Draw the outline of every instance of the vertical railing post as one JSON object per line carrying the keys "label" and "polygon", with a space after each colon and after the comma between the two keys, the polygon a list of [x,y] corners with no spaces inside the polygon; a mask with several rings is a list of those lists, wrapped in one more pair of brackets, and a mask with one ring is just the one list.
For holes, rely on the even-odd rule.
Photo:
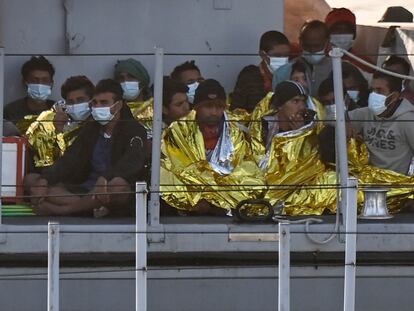
{"label": "vertical railing post", "polygon": [[[0,139],[1,137],[0,144],[0,197],[2,196],[3,190],[2,192],[3,187],[2,174],[3,169],[2,164],[3,152],[2,154],[3,148],[3,123],[4,97],[4,72],[5,68],[4,61],[4,48],[0,46]],[[0,198],[0,225],[2,222],[2,203]],[[17,194],[17,190],[16,188],[16,192]]]}
{"label": "vertical railing post", "polygon": [[136,237],[135,250],[136,261],[135,268],[135,307],[136,311],[147,311],[147,233],[146,235],[147,227],[147,186],[145,182],[138,182],[136,185],[136,214],[135,239]]}
{"label": "vertical railing post", "polygon": [[164,53],[163,48],[155,48],[155,65],[154,88],[154,100],[152,142],[152,155],[151,168],[150,205],[149,209],[150,213],[150,226],[156,226],[159,224],[160,210],[160,200],[159,202],[160,194],[159,192],[160,188],[160,158],[162,123],[162,103],[163,81],[163,57]]}
{"label": "vertical railing post", "polygon": [[47,311],[59,311],[59,257],[60,247],[59,224],[57,223],[49,222],[48,225],[48,271],[47,304]]}
{"label": "vertical railing post", "polygon": [[345,266],[344,289],[344,311],[355,311],[355,293],[356,271],[356,254],[357,234],[356,236],[357,228],[357,195],[358,197],[357,183],[358,183],[356,178],[348,178],[347,183],[348,195],[347,199],[346,218],[346,222],[345,253]]}
{"label": "vertical railing post", "polygon": [[285,223],[279,222],[279,247],[278,254],[279,258],[278,269],[278,311],[290,311],[290,233],[289,224]]}
{"label": "vertical railing post", "polygon": [[342,59],[343,54],[340,48],[334,48],[329,52],[332,59],[333,78],[334,86],[334,93],[336,109],[336,140],[335,144],[338,163],[335,164],[339,167],[339,179],[341,187],[340,211],[344,217],[346,217],[345,213],[346,201],[346,187],[348,176],[348,166],[347,145],[346,134],[345,111],[344,96],[343,91],[342,68],[341,57]]}

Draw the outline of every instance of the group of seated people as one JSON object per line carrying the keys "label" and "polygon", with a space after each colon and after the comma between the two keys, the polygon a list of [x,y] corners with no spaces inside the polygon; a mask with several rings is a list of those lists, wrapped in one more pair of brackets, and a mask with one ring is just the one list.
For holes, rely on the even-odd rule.
{"label": "group of seated people", "polygon": [[[162,111],[163,131],[161,146],[161,197],[163,213],[229,215],[240,202],[257,199],[266,200],[273,205],[282,203],[287,215],[304,215],[334,212],[336,208],[336,188],[315,186],[337,185],[335,171],[335,109],[332,62],[327,52],[335,45],[358,55],[352,48],[356,35],[355,16],[348,9],[332,9],[324,22],[316,20],[305,23],[300,32],[299,41],[300,49],[292,49],[292,45],[283,33],[270,30],[261,36],[259,49],[260,63],[244,67],[238,76],[233,92],[228,95],[217,80],[204,78],[194,61],[188,61],[176,67],[163,81]],[[30,163],[24,182],[24,186],[37,215],[131,215],[135,181],[148,180],[151,168],[150,158],[152,141],[153,93],[149,73],[139,60],[128,58],[115,63],[113,79],[103,79],[95,85],[85,76],[72,76],[61,85],[62,100],[54,101],[49,99],[53,85],[54,67],[44,56],[33,57],[22,66],[21,74],[28,95],[9,104],[4,108],[5,135],[14,135],[18,132],[28,140]],[[343,56],[342,72],[347,128],[350,173],[363,184],[394,183],[412,183],[414,148],[414,94],[409,82],[371,69]],[[411,190],[398,188],[389,192],[390,206],[397,212],[411,199]],[[382,64],[384,69],[405,75],[410,73],[410,64],[403,58],[392,55]],[[370,84],[365,78],[372,74]]]}

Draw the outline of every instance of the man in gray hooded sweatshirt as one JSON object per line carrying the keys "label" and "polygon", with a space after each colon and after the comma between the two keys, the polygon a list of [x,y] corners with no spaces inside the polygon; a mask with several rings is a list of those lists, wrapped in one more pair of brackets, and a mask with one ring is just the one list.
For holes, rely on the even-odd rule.
{"label": "man in gray hooded sweatshirt", "polygon": [[374,166],[394,171],[401,174],[408,175],[411,161],[414,155],[414,105],[410,103],[407,99],[401,98],[401,79],[396,78],[377,71],[373,76],[371,84],[371,91],[368,101],[368,107],[361,108],[348,112],[351,126],[355,130],[357,134],[361,135],[369,150],[369,162]]}

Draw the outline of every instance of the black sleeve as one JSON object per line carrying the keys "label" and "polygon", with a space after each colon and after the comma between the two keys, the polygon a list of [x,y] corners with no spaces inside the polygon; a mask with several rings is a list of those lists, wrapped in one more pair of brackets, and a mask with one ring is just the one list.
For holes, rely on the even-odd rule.
{"label": "black sleeve", "polygon": [[142,171],[145,164],[145,153],[146,149],[145,147],[147,138],[146,137],[146,130],[141,126],[139,125],[132,128],[129,136],[122,142],[127,145],[125,146],[123,155],[119,158],[117,162],[108,170],[104,176],[108,181],[116,177],[120,177],[124,179],[130,183],[137,181],[140,177],[139,175]]}
{"label": "black sleeve", "polygon": [[42,173],[42,177],[46,179],[49,184],[55,184],[61,182],[68,182],[76,180],[82,173],[85,169],[86,162],[85,159],[85,152],[87,152],[85,146],[89,146],[85,140],[85,135],[81,133],[79,135],[72,144],[66,151],[63,156],[56,161],[52,166],[46,169]]}

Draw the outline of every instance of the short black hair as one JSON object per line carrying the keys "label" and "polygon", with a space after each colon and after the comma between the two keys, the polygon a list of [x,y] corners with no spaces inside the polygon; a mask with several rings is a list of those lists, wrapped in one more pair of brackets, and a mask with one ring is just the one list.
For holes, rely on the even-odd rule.
{"label": "short black hair", "polygon": [[181,82],[174,80],[169,77],[165,76],[163,80],[163,106],[168,108],[174,95],[178,93],[182,93],[186,94],[188,91],[188,86]]}
{"label": "short black hair", "polygon": [[334,85],[333,78],[331,77],[322,81],[318,89],[318,97],[320,98],[332,92],[334,92]]}
{"label": "short black hair", "polygon": [[390,90],[390,92],[401,92],[402,84],[402,79],[396,77],[377,71],[373,74],[373,79],[381,79],[387,81],[388,86]]}
{"label": "short black hair", "polygon": [[95,88],[94,95],[109,92],[114,94],[114,99],[115,101],[122,100],[123,96],[123,90],[120,84],[116,81],[112,79],[103,79],[98,82]]}
{"label": "short black hair", "polygon": [[291,74],[293,74],[295,72],[301,72],[305,74],[306,74],[306,66],[303,61],[299,60],[295,62],[292,66]]}
{"label": "short black hair", "polygon": [[79,75],[81,76],[73,76],[69,78],[65,81],[61,87],[61,94],[62,98],[66,99],[67,95],[71,92],[79,90],[83,90],[88,96],[88,97],[92,98],[94,94],[94,88],[95,88],[92,82],[85,76]]}
{"label": "short black hair", "polygon": [[280,45],[290,45],[290,43],[287,37],[282,33],[278,31],[268,31],[263,34],[262,35],[260,39],[259,49],[267,53],[269,51],[275,46]]}
{"label": "short black hair", "polygon": [[329,37],[329,30],[326,24],[323,22],[319,20],[313,20],[311,21],[305,22],[302,26],[300,32],[300,40],[304,40],[303,39],[308,32],[314,30],[319,30],[323,31],[324,35],[324,36],[327,40]]}
{"label": "short black hair", "polygon": [[175,80],[180,80],[181,73],[185,71],[191,70],[195,70],[199,72],[201,75],[200,69],[195,65],[195,61],[193,60],[189,61],[187,61],[175,67],[171,74],[170,75],[171,78]]}
{"label": "short black hair", "polygon": [[385,69],[390,66],[397,65],[398,65],[402,66],[404,75],[409,75],[411,67],[407,60],[401,57],[395,55],[391,55],[386,59],[382,65],[382,68],[386,68]]}
{"label": "short black hair", "polygon": [[53,79],[55,72],[55,70],[52,64],[43,56],[32,56],[29,60],[24,63],[21,69],[21,74],[24,80],[25,79],[26,79],[31,72],[35,70],[47,71],[50,75],[52,79]]}
{"label": "short black hair", "polygon": [[348,62],[342,62],[342,78],[344,79],[353,78],[357,81],[359,88],[359,98],[365,102],[368,100],[369,92],[369,86],[368,82],[361,72],[357,67],[352,64]]}

